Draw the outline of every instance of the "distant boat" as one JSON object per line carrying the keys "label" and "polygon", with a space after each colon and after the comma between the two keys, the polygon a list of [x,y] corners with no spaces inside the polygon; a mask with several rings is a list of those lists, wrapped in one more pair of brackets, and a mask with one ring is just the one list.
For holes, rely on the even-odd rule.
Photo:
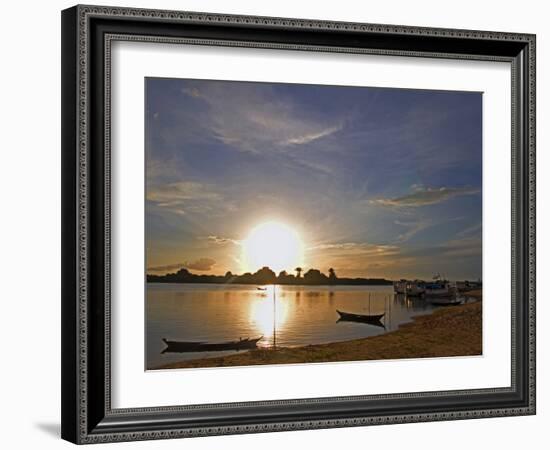
{"label": "distant boat", "polygon": [[340,317],[340,320],[344,321],[348,321],[366,323],[370,324],[384,327],[381,321],[385,314],[367,315],[363,315],[345,312],[336,310]]}
{"label": "distant boat", "polygon": [[237,341],[233,341],[218,343],[194,342],[176,341],[172,341],[162,338],[162,339],[166,346],[161,353],[167,353],[200,352],[217,351],[240,350],[256,349],[257,343],[264,337],[262,336],[256,339],[240,339]]}
{"label": "distant boat", "polygon": [[454,289],[450,282],[441,278],[442,277],[438,274],[434,276],[434,281],[431,283],[426,283],[424,287],[425,291],[424,294],[426,298],[446,298],[454,296],[456,293],[456,289]]}
{"label": "distant boat", "polygon": [[414,280],[416,281],[409,281],[406,285],[406,292],[407,296],[412,297],[420,297],[424,295],[425,293],[425,284],[424,282],[419,280]]}
{"label": "distant boat", "polygon": [[396,294],[404,294],[406,293],[407,281],[408,280],[402,279],[398,281],[394,281],[393,284],[394,290]]}
{"label": "distant boat", "polygon": [[424,294],[426,298],[447,298],[453,296],[454,293],[449,283],[443,282],[436,283],[432,283],[426,284]]}
{"label": "distant boat", "polygon": [[268,289],[265,287],[257,287],[256,289],[260,291],[265,291]]}

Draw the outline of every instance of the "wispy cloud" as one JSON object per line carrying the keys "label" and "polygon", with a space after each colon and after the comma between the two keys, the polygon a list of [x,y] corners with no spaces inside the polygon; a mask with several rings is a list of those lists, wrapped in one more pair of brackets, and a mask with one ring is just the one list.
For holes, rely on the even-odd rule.
{"label": "wispy cloud", "polygon": [[375,256],[385,256],[390,254],[394,254],[399,251],[399,247],[392,245],[382,245],[363,242],[346,242],[342,243],[331,243],[319,244],[311,247],[307,250],[316,250],[329,251],[348,254],[360,254],[366,256],[370,255]]}
{"label": "wispy cloud", "polygon": [[186,263],[186,268],[190,269],[191,270],[203,271],[207,271],[211,269],[216,263],[215,259],[209,258],[202,258],[190,263]]}
{"label": "wispy cloud", "polygon": [[147,199],[162,208],[165,208],[179,214],[185,214],[186,210],[191,210],[197,212],[205,212],[215,207],[211,203],[218,205],[222,204],[223,199],[221,195],[208,186],[201,183],[190,181],[181,181],[148,188]]}
{"label": "wispy cloud", "polygon": [[480,238],[476,237],[467,237],[469,238],[455,239],[451,240],[445,243],[441,246],[444,256],[453,257],[461,257],[480,256],[482,251],[482,243]]}
{"label": "wispy cloud", "polygon": [[482,251],[482,243],[480,237],[464,237],[466,238],[453,239],[443,242],[440,244],[432,246],[420,248],[414,248],[403,252],[404,256],[414,257],[418,259],[423,258],[443,257],[444,258],[459,258],[475,256],[480,256]]}
{"label": "wispy cloud", "polygon": [[202,271],[208,271],[212,269],[216,264],[215,260],[211,258],[200,258],[192,262],[185,262],[166,265],[156,266],[147,268],[147,272],[162,272],[162,273],[174,270],[178,270],[184,268],[191,270]]}
{"label": "wispy cloud", "polygon": [[339,125],[327,128],[318,132],[306,134],[288,139],[285,143],[284,141],[283,144],[290,145],[299,145],[308,143],[324,137],[328,136],[341,130],[342,130],[343,126],[344,125],[340,124]]}
{"label": "wispy cloud", "polygon": [[399,246],[391,245],[375,244],[366,242],[344,242],[340,243],[325,243],[314,246],[309,249],[309,256],[310,260],[315,261],[312,266],[317,267],[325,266],[335,268],[338,273],[345,276],[372,275],[374,270],[379,270],[392,264],[394,259],[399,256],[400,250]]}
{"label": "wispy cloud", "polygon": [[217,245],[225,245],[229,244],[240,245],[241,242],[237,240],[231,238],[223,237],[215,235],[211,235],[207,236],[200,237],[200,239],[206,240],[210,243]]}
{"label": "wispy cloud", "polygon": [[407,221],[395,220],[394,223],[400,226],[408,228],[406,231],[397,236],[395,242],[400,243],[404,243],[408,241],[417,234],[429,228],[443,225],[451,222],[460,221],[465,218],[461,216],[457,216],[459,217],[443,218],[444,219],[438,218],[422,219],[415,221]]}
{"label": "wispy cloud", "polygon": [[181,90],[182,94],[184,94],[194,98],[201,98],[201,94],[199,89],[197,88],[184,88],[182,89]]}
{"label": "wispy cloud", "polygon": [[280,150],[302,145],[325,138],[343,129],[344,124],[341,119],[336,123],[317,117],[312,117],[311,111],[306,111],[299,107],[290,99],[282,99],[264,85],[262,90],[253,89],[244,84],[234,82],[228,90],[227,83],[211,82],[201,88],[190,86],[181,90],[182,94],[197,99],[203,100],[208,106],[207,120],[202,119],[200,126],[209,128],[213,136],[225,144],[233,147],[238,150],[255,154],[263,153],[276,147]]}
{"label": "wispy cloud", "polygon": [[409,240],[415,235],[420,232],[433,225],[431,221],[426,220],[417,222],[404,222],[396,220],[394,223],[407,228],[407,231],[404,232],[397,237],[396,241],[400,243],[405,242]]}
{"label": "wispy cloud", "polygon": [[151,155],[147,155],[146,162],[146,171],[147,181],[150,182],[151,180],[160,179],[164,180],[177,178],[180,174],[180,169],[176,163],[173,160],[163,161],[160,160]]}
{"label": "wispy cloud", "polygon": [[436,204],[446,201],[453,197],[476,194],[480,192],[479,188],[465,187],[455,188],[449,187],[431,188],[417,187],[413,193],[401,197],[371,200],[371,203],[391,207],[418,207]]}
{"label": "wispy cloud", "polygon": [[182,181],[159,186],[159,187],[151,189],[147,194],[147,199],[159,203],[160,206],[168,205],[175,202],[181,202],[187,200],[217,200],[221,198],[219,194],[210,190],[204,185],[198,182],[186,181]]}
{"label": "wispy cloud", "polygon": [[457,233],[458,238],[459,237],[463,237],[468,236],[481,231],[482,229],[482,223],[480,222],[476,224],[466,228],[463,230]]}
{"label": "wispy cloud", "polygon": [[158,266],[148,267],[147,270],[149,272],[162,272],[162,273],[180,269],[186,266],[185,265],[184,263],[174,263],[176,264],[171,264]]}

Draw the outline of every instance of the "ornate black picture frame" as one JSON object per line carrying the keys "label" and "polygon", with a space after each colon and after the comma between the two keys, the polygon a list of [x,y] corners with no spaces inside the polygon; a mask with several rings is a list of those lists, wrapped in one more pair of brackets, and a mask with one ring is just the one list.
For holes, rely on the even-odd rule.
{"label": "ornate black picture frame", "polygon": [[[62,437],[76,444],[321,428],[535,414],[535,36],[528,34],[408,27],[402,26],[336,22],[90,6],[76,6],[62,12]],[[329,52],[337,52],[510,62],[512,69],[512,174],[512,287],[511,386],[501,388],[358,396],[128,409],[111,408],[110,301],[110,53],[111,43],[117,40],[208,45]]]}

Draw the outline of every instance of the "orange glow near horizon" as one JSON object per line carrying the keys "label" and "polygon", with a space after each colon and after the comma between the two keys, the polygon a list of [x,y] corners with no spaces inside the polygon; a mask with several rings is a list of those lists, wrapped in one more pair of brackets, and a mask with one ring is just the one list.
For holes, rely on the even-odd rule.
{"label": "orange glow near horizon", "polygon": [[295,267],[303,265],[304,261],[304,244],[297,232],[292,228],[285,224],[274,221],[270,221],[259,224],[252,229],[242,245],[242,252],[243,270],[253,272],[265,266],[270,268],[277,273],[283,270],[290,272],[294,271]]}

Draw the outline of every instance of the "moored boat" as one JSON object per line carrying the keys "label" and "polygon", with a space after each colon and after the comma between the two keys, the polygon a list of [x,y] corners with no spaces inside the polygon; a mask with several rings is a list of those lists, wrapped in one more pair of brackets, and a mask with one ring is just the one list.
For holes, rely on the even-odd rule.
{"label": "moored boat", "polygon": [[438,274],[434,276],[434,281],[430,283],[426,283],[424,287],[425,291],[424,294],[426,298],[446,298],[454,296],[456,293],[456,289],[452,286],[450,282],[444,279]]}
{"label": "moored boat", "polygon": [[192,352],[224,351],[233,350],[246,350],[256,348],[257,344],[263,337],[263,336],[256,339],[240,339],[237,341],[233,341],[217,343],[197,342],[173,341],[162,338],[162,339],[166,346],[161,353],[167,353],[171,352],[175,353]]}
{"label": "moored boat", "polygon": [[419,297],[424,295],[425,291],[425,284],[423,281],[417,280],[413,280],[415,281],[409,281],[406,285],[406,295],[410,297]]}
{"label": "moored boat", "polygon": [[462,300],[454,300],[446,301],[434,300],[429,302],[431,303],[429,304],[436,306],[456,306],[462,304]]}
{"label": "moored boat", "polygon": [[425,290],[424,295],[428,298],[436,298],[451,297],[453,294],[452,288],[448,282],[438,282],[436,283],[430,283],[425,285]]}
{"label": "moored boat", "polygon": [[403,279],[402,279],[398,281],[394,281],[393,284],[394,290],[396,294],[406,294],[407,280]]}
{"label": "moored boat", "polygon": [[380,314],[372,315],[364,315],[345,312],[338,310],[336,310],[340,317],[340,321],[349,321],[366,323],[370,324],[384,327],[381,321],[385,314],[384,313]]}

